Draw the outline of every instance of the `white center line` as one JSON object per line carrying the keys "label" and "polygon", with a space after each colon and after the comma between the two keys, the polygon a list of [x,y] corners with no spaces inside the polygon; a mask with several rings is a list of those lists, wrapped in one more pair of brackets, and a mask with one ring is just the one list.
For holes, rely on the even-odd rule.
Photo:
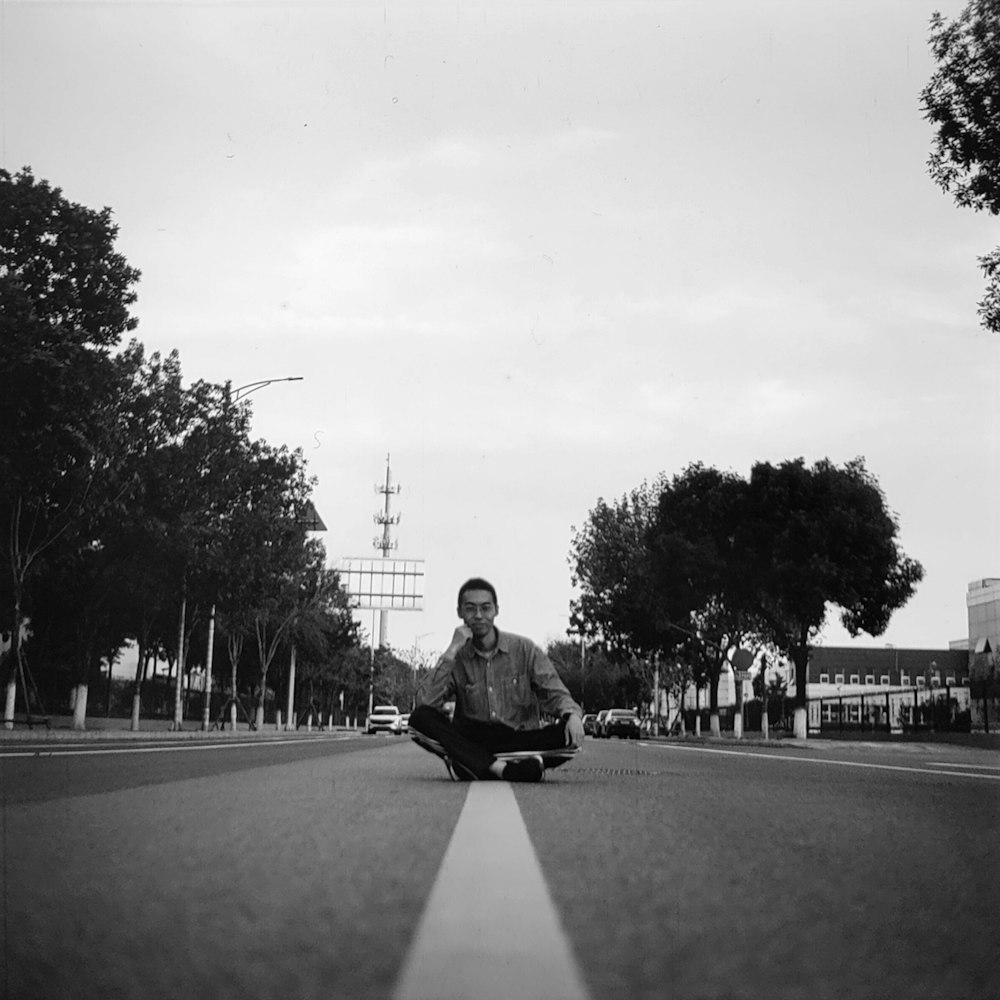
{"label": "white center line", "polygon": [[443,860],[394,993],[394,1000],[531,1000],[587,1000],[588,995],[552,901],[510,785],[503,782],[470,783],[466,801]]}

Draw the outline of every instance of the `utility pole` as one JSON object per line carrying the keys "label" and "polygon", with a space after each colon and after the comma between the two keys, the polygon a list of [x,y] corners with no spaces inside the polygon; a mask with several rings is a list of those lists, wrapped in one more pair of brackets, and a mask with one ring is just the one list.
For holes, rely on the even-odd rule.
{"label": "utility pole", "polygon": [[[399,523],[400,514],[392,515],[390,511],[391,498],[401,492],[401,486],[392,484],[390,461],[390,457],[387,453],[385,483],[375,485],[375,492],[384,495],[384,508],[373,515],[374,522],[382,527],[382,535],[373,538],[373,548],[381,551],[383,560],[388,558],[390,552],[398,548],[398,542],[391,539],[391,528]],[[388,610],[382,609],[379,613],[379,631],[378,644],[381,649],[387,645]]]}

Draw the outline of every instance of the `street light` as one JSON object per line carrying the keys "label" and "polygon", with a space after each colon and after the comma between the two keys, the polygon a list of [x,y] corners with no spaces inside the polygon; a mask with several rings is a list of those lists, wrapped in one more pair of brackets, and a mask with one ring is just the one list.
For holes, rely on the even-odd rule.
{"label": "street light", "polygon": [[230,383],[227,379],[226,386],[227,398],[229,402],[234,403],[239,401],[258,389],[274,383],[303,380],[304,377],[284,377],[286,378],[267,379],[243,385],[234,390],[230,390]]}

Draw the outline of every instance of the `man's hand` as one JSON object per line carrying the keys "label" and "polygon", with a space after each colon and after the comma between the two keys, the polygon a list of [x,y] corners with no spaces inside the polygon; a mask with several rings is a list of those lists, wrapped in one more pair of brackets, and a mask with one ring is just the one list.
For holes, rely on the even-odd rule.
{"label": "man's hand", "polygon": [[468,640],[472,638],[472,631],[470,627],[462,625],[455,629],[450,645],[443,655],[446,659],[453,659],[457,654],[465,645]]}
{"label": "man's hand", "polygon": [[577,747],[582,746],[584,735],[583,723],[579,716],[572,714],[567,718],[565,726],[566,741],[566,745]]}

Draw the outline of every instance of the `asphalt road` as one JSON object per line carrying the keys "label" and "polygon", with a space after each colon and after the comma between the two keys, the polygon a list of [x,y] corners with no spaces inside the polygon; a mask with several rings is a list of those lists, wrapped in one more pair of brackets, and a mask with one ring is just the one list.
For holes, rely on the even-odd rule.
{"label": "asphalt road", "polygon": [[[2,870],[0,995],[7,1000],[42,998],[402,998],[403,968],[427,932],[429,901],[463,897],[478,921],[516,921],[516,892],[488,877],[508,837],[481,840],[490,857],[441,877],[471,814],[462,812],[472,786],[450,782],[442,765],[404,738],[315,735],[303,739],[94,741],[0,744],[0,802]],[[520,854],[504,861],[547,890],[583,995],[593,998],[978,998],[1000,996],[994,941],[1000,921],[1000,881],[994,851],[1000,822],[1000,754],[955,746],[834,744],[757,747],[718,742],[639,744],[588,740],[583,754],[539,785],[510,786],[516,808],[493,796],[499,824],[523,825],[531,872]],[[482,995],[530,996],[530,986],[505,994],[504,973],[520,964],[513,953],[483,985]],[[544,953],[556,949],[544,922],[531,943]]]}

